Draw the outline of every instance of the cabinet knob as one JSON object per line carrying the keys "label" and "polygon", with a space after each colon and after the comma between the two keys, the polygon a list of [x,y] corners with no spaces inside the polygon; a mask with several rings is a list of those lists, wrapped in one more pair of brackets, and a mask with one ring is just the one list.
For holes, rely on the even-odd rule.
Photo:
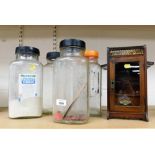
{"label": "cabinet knob", "polygon": [[115,89],[115,81],[113,80],[111,80],[111,89]]}

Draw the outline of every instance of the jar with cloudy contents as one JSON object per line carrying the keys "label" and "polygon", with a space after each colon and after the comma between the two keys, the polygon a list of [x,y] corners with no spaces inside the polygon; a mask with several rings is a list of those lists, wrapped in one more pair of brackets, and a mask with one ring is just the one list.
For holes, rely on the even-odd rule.
{"label": "jar with cloudy contents", "polygon": [[85,46],[85,42],[81,40],[73,39],[65,39],[60,42],[60,54],[61,56],[55,60],[54,65],[54,88],[55,96],[54,94],[53,117],[54,121],[60,123],[69,123],[78,124],[85,123],[87,122],[89,117],[88,106],[87,80],[88,78],[88,62],[86,58],[84,56]]}
{"label": "jar with cloudy contents", "polygon": [[42,114],[42,65],[39,61],[38,59],[40,54],[39,49],[33,47],[25,46],[20,46],[16,48],[15,52],[16,56],[16,60],[11,63],[9,73],[10,71],[9,80],[9,117],[11,118],[40,117]]}
{"label": "jar with cloudy contents", "polygon": [[98,59],[99,55],[98,51],[92,50],[90,50],[85,52],[85,57],[87,57],[89,62],[89,83],[88,81],[89,87],[89,91],[88,89],[89,97],[89,111],[91,116],[101,116],[101,68],[99,64],[98,63]]}
{"label": "jar with cloudy contents", "polygon": [[43,70],[43,113],[48,114],[52,113],[53,109],[53,95],[54,91],[53,86],[53,70],[54,68],[53,64],[56,58],[58,58],[60,56],[60,52],[48,52],[46,56],[47,64],[44,65]]}

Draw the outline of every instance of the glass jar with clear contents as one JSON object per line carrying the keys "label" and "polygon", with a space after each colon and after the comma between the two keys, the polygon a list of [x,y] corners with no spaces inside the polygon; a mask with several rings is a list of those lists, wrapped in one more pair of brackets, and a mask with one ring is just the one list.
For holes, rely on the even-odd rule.
{"label": "glass jar with clear contents", "polygon": [[54,93],[53,84],[53,64],[56,58],[60,57],[60,52],[48,52],[46,56],[47,62],[47,63],[48,64],[44,65],[43,70],[43,113],[48,114],[52,113],[53,109],[53,91]]}
{"label": "glass jar with clear contents", "polygon": [[25,46],[21,46],[17,47],[15,52],[16,56],[16,60],[14,61],[10,64],[9,73],[10,71],[9,80],[9,116],[10,118],[35,117],[40,117],[42,114],[42,65],[38,60],[38,58],[40,54],[39,49],[33,47]]}
{"label": "glass jar with clear contents", "polygon": [[101,116],[101,68],[99,64],[98,63],[98,59],[99,55],[98,51],[90,50],[91,51],[86,51],[85,53],[85,57],[87,57],[89,61],[89,88],[88,92],[89,96],[89,111],[91,116]]}
{"label": "glass jar with clear contents", "polygon": [[53,118],[55,122],[64,123],[78,124],[85,123],[87,122],[89,117],[88,106],[87,86],[88,72],[88,62],[86,58],[84,56],[85,46],[85,42],[81,40],[71,39],[66,39],[60,42],[60,51],[61,56],[55,60],[54,65],[54,80],[55,80],[54,84],[55,96],[53,108]]}

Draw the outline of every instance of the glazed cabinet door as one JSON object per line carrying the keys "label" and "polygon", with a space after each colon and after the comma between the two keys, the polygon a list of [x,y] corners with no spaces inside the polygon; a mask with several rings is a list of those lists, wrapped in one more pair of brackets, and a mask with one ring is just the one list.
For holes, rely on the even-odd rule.
{"label": "glazed cabinet door", "polygon": [[117,111],[117,112],[121,111],[125,112],[144,112],[145,108],[145,85],[144,81],[145,79],[144,72],[145,70],[144,57],[140,56],[136,57],[111,58],[109,65],[110,70],[109,73],[108,88],[109,86],[109,98],[110,110],[114,112]]}

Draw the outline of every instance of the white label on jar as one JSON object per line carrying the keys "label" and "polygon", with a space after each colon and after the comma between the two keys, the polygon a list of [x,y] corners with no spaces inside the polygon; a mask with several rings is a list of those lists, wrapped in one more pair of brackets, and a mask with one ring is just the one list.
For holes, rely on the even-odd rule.
{"label": "white label on jar", "polygon": [[62,107],[66,106],[66,100],[62,99],[56,99],[56,105],[59,106],[64,106]]}
{"label": "white label on jar", "polygon": [[37,97],[39,95],[37,89],[37,75],[35,74],[19,74],[19,98],[20,102],[21,100],[33,97]]}

